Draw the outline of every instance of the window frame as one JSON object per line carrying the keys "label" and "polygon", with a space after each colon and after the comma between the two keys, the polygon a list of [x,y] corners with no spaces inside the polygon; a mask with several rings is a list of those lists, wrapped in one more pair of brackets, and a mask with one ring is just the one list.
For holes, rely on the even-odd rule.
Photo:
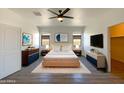
{"label": "window frame", "polygon": [[81,45],[82,40],[82,36],[80,35],[72,35],[72,43],[73,49],[75,49],[74,40],[75,39],[80,39],[80,44],[79,48],[81,48],[82,43]]}
{"label": "window frame", "polygon": [[41,35],[41,46],[45,46],[43,44],[43,39],[48,39],[49,41],[49,45],[48,43],[50,49],[50,35]]}

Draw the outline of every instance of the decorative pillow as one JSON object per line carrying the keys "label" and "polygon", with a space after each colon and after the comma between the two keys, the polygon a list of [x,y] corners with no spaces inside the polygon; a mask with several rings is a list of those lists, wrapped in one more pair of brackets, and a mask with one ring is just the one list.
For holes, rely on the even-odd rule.
{"label": "decorative pillow", "polygon": [[62,51],[68,51],[72,50],[72,46],[70,45],[66,45],[62,47]]}
{"label": "decorative pillow", "polygon": [[60,50],[60,46],[56,46],[56,44],[53,49],[55,52],[59,52]]}

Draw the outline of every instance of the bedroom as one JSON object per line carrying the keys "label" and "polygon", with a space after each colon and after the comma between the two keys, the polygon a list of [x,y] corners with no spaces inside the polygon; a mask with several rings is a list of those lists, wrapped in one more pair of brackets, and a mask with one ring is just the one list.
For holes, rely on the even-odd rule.
{"label": "bedroom", "polygon": [[[8,9],[2,8],[0,10],[0,36],[1,40],[0,53],[1,51],[2,56],[0,56],[1,67],[0,71],[0,76],[2,80],[12,80],[17,81],[13,83],[124,83],[123,79],[115,75],[110,75],[112,74],[107,72],[111,72],[110,49],[109,51],[110,46],[109,46],[108,27],[112,26],[113,25],[118,24],[124,21],[123,19],[124,13],[123,14],[124,9],[107,9],[97,8],[99,9],[92,8],[86,9],[88,8],[70,8],[70,10],[66,15],[72,16],[75,18],[73,19],[64,19],[63,22],[59,22],[58,20],[54,19],[47,19],[50,17],[54,16],[53,14],[49,12],[47,8],[38,8],[30,9],[26,8],[22,9],[18,8],[12,8]],[[71,68],[62,68],[59,70],[56,68],[45,70],[47,69],[42,69],[42,71],[37,70],[39,69],[40,62],[42,62],[47,55],[47,52],[43,58],[41,55],[41,53],[44,48],[49,50],[49,55],[52,50],[58,51],[58,52],[54,58],[58,57],[61,50],[61,54],[60,56],[70,55],[73,57],[69,59],[65,59],[70,61],[67,62],[64,60],[64,66],[70,66],[73,58],[75,57],[77,58],[73,60],[80,60],[83,64],[82,69],[77,68],[73,68],[69,70]],[[38,48],[38,52],[37,50],[35,54],[38,53],[39,55],[32,56],[31,59],[32,60],[39,58],[39,59],[28,66],[24,67],[20,66],[22,65],[21,58],[21,52],[27,49],[31,48],[32,47]],[[98,53],[101,53],[104,58],[101,58],[100,61],[104,60],[102,65],[104,68],[106,64],[106,70],[105,72],[98,69],[94,66],[86,59],[86,55],[89,55],[95,59],[97,55],[93,57],[92,53],[86,52],[91,50],[94,51]],[[92,35],[98,35],[100,34],[104,35],[103,36],[103,48],[99,48],[91,46],[90,43],[90,39]],[[28,46],[22,44],[22,37],[24,33],[29,34],[33,37],[32,40]],[[56,34],[59,34],[64,35],[62,39],[63,42],[56,42],[55,38]],[[55,8],[57,9],[52,9],[50,10],[55,11],[59,14],[58,9],[63,11],[67,8]],[[49,39],[47,40],[49,41],[45,42],[44,46],[42,46],[43,42],[42,37]],[[81,57],[79,57],[74,54],[74,51],[78,51],[77,53],[81,52]],[[79,38],[79,42],[75,42],[75,38]],[[13,56],[10,56],[11,53],[15,53]],[[57,60],[62,61],[62,59],[61,58],[59,59],[54,59]],[[71,53],[69,54],[68,50],[70,51],[71,49]],[[8,32],[12,30],[15,32]],[[16,54],[14,48],[15,49],[17,49]],[[54,52],[51,53],[52,57]],[[62,66],[63,64],[58,64],[59,66],[61,65]],[[62,54],[62,51],[64,51],[64,54]],[[7,54],[2,54],[2,53],[6,53],[7,51]],[[88,59],[92,61],[92,58]],[[4,64],[5,67],[1,66]],[[61,77],[65,77],[66,78],[61,78]],[[89,79],[92,77],[92,80]],[[35,79],[35,78],[39,78],[40,79]],[[5,30],[5,32],[3,31],[1,30]],[[4,41],[4,39],[6,40],[8,41]],[[6,82],[4,83],[8,83],[10,82]],[[62,40],[57,40],[60,41]],[[53,63],[56,64],[58,63]],[[18,71],[20,72],[15,72]],[[56,72],[59,71],[61,72]],[[59,73],[61,74],[56,74]],[[20,77],[17,76],[19,75]]]}

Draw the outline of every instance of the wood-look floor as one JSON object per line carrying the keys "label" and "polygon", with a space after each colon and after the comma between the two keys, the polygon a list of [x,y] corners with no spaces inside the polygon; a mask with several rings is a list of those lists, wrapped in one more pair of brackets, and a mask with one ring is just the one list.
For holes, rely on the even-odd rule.
{"label": "wood-look floor", "polygon": [[34,63],[27,67],[22,68],[22,70],[15,73],[3,79],[1,79],[5,82],[0,82],[1,83],[7,83],[11,84],[15,83],[20,84],[118,84],[122,83],[123,85],[124,81],[124,74],[122,73],[114,74],[110,73],[106,73],[102,71],[99,71],[86,60],[85,57],[81,57],[80,59],[83,64],[84,62],[84,65],[93,73],[91,74],[49,74],[45,73],[47,74],[43,74],[31,73],[31,71],[38,65],[39,65],[42,59],[43,58],[41,58]]}

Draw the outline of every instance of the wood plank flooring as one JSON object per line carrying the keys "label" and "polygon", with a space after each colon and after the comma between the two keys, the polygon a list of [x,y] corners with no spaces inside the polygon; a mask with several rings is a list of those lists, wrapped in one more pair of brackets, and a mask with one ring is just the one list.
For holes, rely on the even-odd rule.
{"label": "wood plank flooring", "polygon": [[93,73],[91,74],[43,74],[31,73],[32,70],[38,65],[39,65],[42,59],[42,57],[34,63],[27,67],[23,67],[22,70],[15,73],[1,80],[0,80],[1,82],[0,83],[15,84],[123,84],[124,82],[124,74],[122,73],[114,74],[110,73],[106,73],[102,71],[99,71],[86,60],[85,57],[80,57],[81,62]]}

